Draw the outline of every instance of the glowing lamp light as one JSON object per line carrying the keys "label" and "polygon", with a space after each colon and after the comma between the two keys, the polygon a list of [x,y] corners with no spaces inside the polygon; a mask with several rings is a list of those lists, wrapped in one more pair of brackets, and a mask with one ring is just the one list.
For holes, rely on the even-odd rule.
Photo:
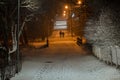
{"label": "glowing lamp light", "polygon": [[68,6],[66,4],[65,9],[68,9]]}
{"label": "glowing lamp light", "polygon": [[82,4],[82,2],[80,1],[78,1],[78,4]]}
{"label": "glowing lamp light", "polygon": [[63,12],[66,13],[66,11]]}
{"label": "glowing lamp light", "polygon": [[66,16],[65,12],[63,15],[64,16]]}

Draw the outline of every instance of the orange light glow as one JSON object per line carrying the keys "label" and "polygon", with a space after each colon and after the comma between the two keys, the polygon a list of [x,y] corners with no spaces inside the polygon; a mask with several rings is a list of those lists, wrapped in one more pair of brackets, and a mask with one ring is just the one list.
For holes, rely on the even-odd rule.
{"label": "orange light glow", "polygon": [[82,44],[86,44],[87,42],[86,38],[84,37],[82,37]]}
{"label": "orange light glow", "polygon": [[64,16],[66,16],[65,12],[63,15]]}
{"label": "orange light glow", "polygon": [[68,6],[66,4],[65,9],[68,9]]}
{"label": "orange light glow", "polygon": [[82,4],[82,2],[80,1],[78,1],[78,4]]}
{"label": "orange light glow", "polygon": [[66,13],[66,11],[63,12]]}

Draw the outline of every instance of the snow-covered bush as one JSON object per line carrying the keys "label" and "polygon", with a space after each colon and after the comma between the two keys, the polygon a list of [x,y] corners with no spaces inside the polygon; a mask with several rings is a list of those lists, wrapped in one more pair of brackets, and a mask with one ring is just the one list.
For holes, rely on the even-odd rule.
{"label": "snow-covered bush", "polygon": [[[85,31],[85,37],[87,38],[88,42],[92,44],[94,47],[95,45],[94,51],[95,55],[100,58],[101,58],[101,54],[102,55],[102,59],[105,61],[112,62],[116,64],[117,65],[119,64],[120,65],[118,62],[119,60],[120,62],[119,57],[119,53],[120,55],[119,50],[120,48],[117,47],[120,46],[120,27],[119,20],[120,22],[120,17],[119,15],[120,11],[119,11],[120,9],[112,6],[108,6],[108,7],[101,8],[100,13],[96,18],[98,19],[93,18],[95,17],[88,19],[88,20],[86,24]],[[100,49],[101,51],[98,50]],[[96,48],[97,47],[99,48]]]}
{"label": "snow-covered bush", "polygon": [[95,45],[102,46],[114,46],[115,44],[114,40],[115,41],[117,42],[116,35],[117,35],[116,31],[116,27],[113,22],[112,17],[113,15],[111,11],[109,10],[111,9],[103,9],[105,10],[101,10],[101,12],[100,16],[99,16],[97,21],[93,19],[88,20],[88,21],[85,28],[85,35],[88,40],[89,41],[91,41],[89,42]]}

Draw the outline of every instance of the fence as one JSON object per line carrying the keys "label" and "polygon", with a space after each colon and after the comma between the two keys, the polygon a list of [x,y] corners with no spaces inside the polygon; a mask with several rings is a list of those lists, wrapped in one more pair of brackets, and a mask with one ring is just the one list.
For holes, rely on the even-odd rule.
{"label": "fence", "polygon": [[116,46],[105,47],[93,46],[93,52],[96,57],[102,61],[106,62],[108,64],[115,64],[117,68],[120,64],[120,47]]}

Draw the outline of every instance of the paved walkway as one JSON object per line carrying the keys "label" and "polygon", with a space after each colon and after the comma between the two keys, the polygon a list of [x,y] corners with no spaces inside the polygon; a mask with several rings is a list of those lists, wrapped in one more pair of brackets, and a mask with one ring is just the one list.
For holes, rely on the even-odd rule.
{"label": "paved walkway", "polygon": [[[81,47],[76,45],[74,40],[66,41],[67,40],[63,41],[62,39],[62,41],[58,40],[58,41],[51,42],[49,47],[45,48],[42,48],[42,49],[38,47],[36,48],[24,48],[22,51],[24,55],[23,66],[23,68],[21,72],[10,80],[120,80],[120,74],[119,70],[117,70],[113,67],[111,67],[101,62],[91,55],[89,53],[85,48],[81,46]],[[38,44],[37,46],[39,46]]]}

